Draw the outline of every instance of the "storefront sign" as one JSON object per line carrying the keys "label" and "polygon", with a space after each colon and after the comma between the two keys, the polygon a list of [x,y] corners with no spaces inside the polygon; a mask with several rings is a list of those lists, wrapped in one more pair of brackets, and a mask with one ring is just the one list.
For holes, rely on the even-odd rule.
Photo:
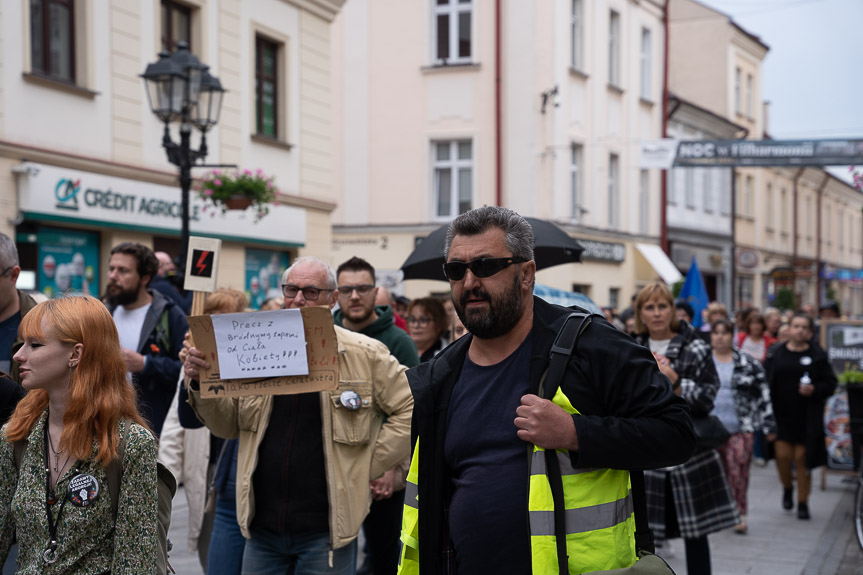
{"label": "storefront sign", "polygon": [[624,244],[589,240],[577,238],[577,241],[584,249],[581,255],[581,260],[593,260],[615,262],[624,262],[626,252]]}
{"label": "storefront sign", "polygon": [[[181,226],[182,213],[180,188],[67,169],[49,165],[26,163],[19,180],[19,204],[21,212],[28,218],[81,223],[105,223],[143,231],[165,231],[178,234]],[[293,207],[280,205],[271,205],[270,214],[254,224],[252,211],[232,211],[222,214],[210,208],[208,212],[204,203],[193,190],[190,194],[190,230],[192,235],[214,236],[225,239],[252,240],[296,246],[304,246],[306,238],[305,210]]]}
{"label": "storefront sign", "polygon": [[821,140],[683,140],[664,139],[660,140],[648,140],[641,143],[641,168],[693,167],[698,166],[712,167],[729,166],[816,166],[851,165],[863,163],[863,140],[826,139]]}

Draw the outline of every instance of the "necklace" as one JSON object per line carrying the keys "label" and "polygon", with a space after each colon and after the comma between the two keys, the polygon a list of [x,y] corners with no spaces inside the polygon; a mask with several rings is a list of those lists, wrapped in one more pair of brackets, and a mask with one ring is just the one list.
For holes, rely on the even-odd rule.
{"label": "necklace", "polygon": [[[54,458],[54,465],[53,469],[55,473],[59,473],[59,459],[60,455],[64,453],[65,450],[56,451],[54,447],[52,439],[49,431],[46,432],[48,439],[49,446]],[[64,468],[68,460],[68,456],[64,461]],[[47,421],[46,423],[46,429],[48,426]]]}

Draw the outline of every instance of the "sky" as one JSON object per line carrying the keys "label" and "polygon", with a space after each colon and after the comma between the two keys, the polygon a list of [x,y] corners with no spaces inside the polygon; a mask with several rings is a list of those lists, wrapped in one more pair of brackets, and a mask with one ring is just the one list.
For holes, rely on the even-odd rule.
{"label": "sky", "polygon": [[770,48],[762,67],[762,98],[770,102],[768,131],[774,139],[825,138],[848,138],[863,139],[863,42],[860,37],[863,26],[863,0],[698,0],[703,4],[727,14],[746,31],[758,37]]}

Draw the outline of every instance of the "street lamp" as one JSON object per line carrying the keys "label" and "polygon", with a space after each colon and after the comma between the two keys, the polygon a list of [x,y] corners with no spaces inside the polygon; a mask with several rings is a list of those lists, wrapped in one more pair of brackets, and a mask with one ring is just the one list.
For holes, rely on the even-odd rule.
{"label": "street lamp", "polygon": [[[182,192],[182,225],[180,258],[184,268],[188,248],[189,236],[191,169],[207,156],[206,132],[218,122],[224,91],[218,79],[208,73],[209,67],[203,64],[189,50],[188,43],[178,42],[176,52],[162,51],[157,62],[149,64],[141,76],[144,80],[150,109],[164,124],[162,144],[166,151],[168,161],[178,167],[180,172],[179,178]],[[190,149],[191,125],[201,131],[201,143],[197,150]],[[180,143],[175,143],[170,137],[169,124],[179,120]]]}

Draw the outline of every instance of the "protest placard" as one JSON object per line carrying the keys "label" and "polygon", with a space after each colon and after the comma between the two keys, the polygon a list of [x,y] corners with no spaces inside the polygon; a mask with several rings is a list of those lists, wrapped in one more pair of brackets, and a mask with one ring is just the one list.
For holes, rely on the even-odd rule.
{"label": "protest placard", "polygon": [[[235,314],[193,316],[188,319],[195,346],[206,354],[211,369],[201,372],[200,388],[202,397],[233,397],[304,393],[338,388],[338,345],[330,311],[323,307],[301,308],[302,328],[298,331],[284,331],[290,320],[274,321],[272,325],[267,325],[270,320],[258,319],[269,314],[285,314],[285,318],[293,312],[289,310]],[[216,331],[213,319],[235,316],[235,320],[253,327],[229,327],[220,334],[225,345],[237,344],[237,349],[227,354],[222,363],[234,363],[226,373],[236,373],[233,369],[254,366],[267,367],[259,373],[278,375],[261,376],[257,374],[250,377],[223,379]],[[287,352],[297,351],[303,346],[306,357],[305,367],[299,366],[299,353],[287,357]],[[243,336],[251,334],[243,340],[249,347],[244,352],[240,340],[228,342],[227,334]],[[288,342],[281,346],[268,344],[264,349],[253,349],[263,342],[279,342]],[[250,361],[249,356],[255,353],[268,356]],[[285,333],[294,333],[301,337],[287,337]],[[295,375],[299,369],[307,373]],[[239,373],[257,373],[252,370]]]}

